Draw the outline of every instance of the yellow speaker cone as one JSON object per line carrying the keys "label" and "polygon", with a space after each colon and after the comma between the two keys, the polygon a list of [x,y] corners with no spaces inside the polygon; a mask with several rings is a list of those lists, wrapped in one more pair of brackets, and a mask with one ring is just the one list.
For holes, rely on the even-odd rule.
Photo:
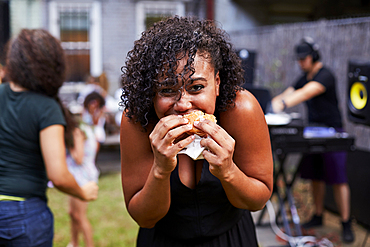
{"label": "yellow speaker cone", "polygon": [[359,82],[355,82],[351,87],[350,92],[350,99],[352,104],[356,109],[360,110],[364,108],[366,106],[367,102],[367,91],[365,85]]}

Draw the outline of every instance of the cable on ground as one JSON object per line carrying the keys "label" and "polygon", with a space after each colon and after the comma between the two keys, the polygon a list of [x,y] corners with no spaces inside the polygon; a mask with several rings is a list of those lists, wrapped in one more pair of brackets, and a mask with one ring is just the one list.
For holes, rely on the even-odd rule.
{"label": "cable on ground", "polygon": [[282,231],[280,229],[277,225],[276,222],[276,218],[275,211],[273,207],[272,203],[269,199],[266,205],[269,214],[270,224],[272,229],[277,236],[284,240],[288,242],[291,247],[333,247],[334,245],[326,238],[324,238],[318,241],[315,236],[298,236],[296,237],[287,235]]}

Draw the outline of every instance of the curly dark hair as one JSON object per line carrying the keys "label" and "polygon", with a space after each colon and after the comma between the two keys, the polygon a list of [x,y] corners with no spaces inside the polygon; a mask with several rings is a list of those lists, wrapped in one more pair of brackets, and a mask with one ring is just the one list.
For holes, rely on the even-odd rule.
{"label": "curly dark hair", "polygon": [[56,97],[59,89],[63,84],[65,77],[66,65],[64,52],[58,40],[45,30],[41,29],[22,29],[21,31],[15,39],[11,41],[7,54],[6,65],[6,71],[9,79],[18,85],[23,87],[31,91],[37,92],[52,97]]}
{"label": "curly dark hair", "polygon": [[41,29],[22,29],[16,38],[10,41],[7,53],[6,62],[6,70],[9,80],[22,87],[34,92],[42,94],[54,98],[58,103],[62,109],[67,124],[65,130],[65,134],[67,147],[73,147],[74,145],[72,137],[73,131],[76,125],[72,115],[59,99],[58,94],[58,89],[62,86],[65,79],[66,65],[65,54],[59,40],[52,36],[48,31]]}
{"label": "curly dark hair", "polygon": [[[145,128],[151,122],[158,121],[153,105],[153,99],[156,93],[156,89],[162,85],[168,86],[172,86],[178,83],[178,78],[184,78],[184,75],[192,75],[194,71],[193,61],[196,54],[201,55],[207,58],[213,66],[215,70],[215,76],[218,71],[221,80],[220,89],[220,93],[216,101],[216,111],[225,111],[228,107],[233,106],[237,91],[241,89],[240,85],[244,84],[243,72],[241,65],[241,61],[233,49],[228,36],[224,30],[217,28],[214,22],[207,20],[199,20],[193,17],[181,17],[175,16],[154,24],[151,28],[144,32],[139,40],[135,41],[133,50],[129,51],[125,65],[121,68],[122,72],[122,82],[123,92],[121,96],[121,104],[126,110],[126,116],[141,124]],[[186,56],[187,60],[184,70],[181,74],[176,74],[178,62]],[[159,81],[158,78],[168,78],[163,81]]]}

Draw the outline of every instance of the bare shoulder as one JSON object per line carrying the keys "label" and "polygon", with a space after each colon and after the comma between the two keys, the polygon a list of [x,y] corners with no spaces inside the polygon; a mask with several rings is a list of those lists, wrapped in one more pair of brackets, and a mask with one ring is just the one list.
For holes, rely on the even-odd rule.
{"label": "bare shoulder", "polygon": [[264,114],[257,100],[249,91],[244,90],[238,92],[234,107],[220,114],[220,125],[235,141],[235,146],[233,159],[235,163],[246,175],[265,182],[271,189],[272,177],[272,172],[271,146],[268,128]]}
{"label": "bare shoulder", "polygon": [[232,135],[235,128],[239,128],[248,123],[248,125],[261,124],[265,124],[264,114],[258,102],[254,96],[250,92],[246,90],[242,90],[237,93],[234,106],[229,108],[227,111],[220,113],[219,121],[220,125],[228,131]]}

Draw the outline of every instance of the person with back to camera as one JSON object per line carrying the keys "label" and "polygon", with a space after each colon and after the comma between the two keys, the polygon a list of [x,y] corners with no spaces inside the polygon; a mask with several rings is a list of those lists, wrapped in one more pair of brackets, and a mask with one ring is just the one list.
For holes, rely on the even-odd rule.
{"label": "person with back to camera", "polygon": [[[232,49],[232,45],[227,41],[225,32],[214,25],[213,21],[199,20],[188,17],[173,17],[157,23],[142,34],[141,38],[135,42],[134,48],[128,54],[122,77],[123,88],[122,103],[126,108],[121,123],[121,167],[122,183],[125,201],[128,211],[140,227],[136,246],[258,246],[254,223],[250,212],[262,209],[272,194],[273,174],[272,156],[267,125],[262,111],[257,100],[247,91],[239,86],[244,83],[240,60]],[[204,114],[214,121],[206,119],[195,121],[194,128],[210,138],[200,139],[200,144],[204,149],[202,153],[203,159],[193,159],[182,153],[184,147],[195,145],[193,141],[200,138],[192,133],[193,124],[184,115]]]}
{"label": "person with back to camera", "polygon": [[[69,117],[67,123],[66,145],[67,147],[67,165],[69,170],[73,175],[80,186],[83,186],[91,181],[98,182],[99,172],[95,164],[96,157],[99,147],[99,143],[94,132],[94,122],[97,123],[102,115],[105,102],[103,96],[96,92],[92,92],[86,96],[84,103],[84,107],[88,114],[90,114],[94,120],[93,123],[78,122],[73,118]],[[72,237],[68,247],[78,246],[79,241],[78,239],[80,231],[82,233],[87,247],[94,247],[93,236],[93,231],[87,215],[87,211],[88,203],[77,198],[70,196],[69,203],[69,213],[71,220],[71,235]]]}
{"label": "person with back to camera", "polygon": [[[284,92],[272,99],[272,108],[275,113],[283,111],[287,108],[306,102],[308,109],[308,117],[309,125],[318,126],[334,127],[339,132],[343,132],[342,120],[338,104],[336,92],[336,81],[334,76],[330,70],[321,63],[318,47],[310,37],[306,37],[296,46],[295,50],[300,68],[304,73],[296,82],[293,87],[288,87]],[[341,217],[343,230],[342,235],[343,242],[354,242],[354,236],[351,228],[350,209],[350,191],[346,174],[346,164],[347,156],[346,152],[330,152],[323,154],[312,154],[304,156],[301,168],[301,178],[312,179],[312,189],[315,209],[315,213],[311,220],[303,225],[304,229],[322,225],[322,217],[324,209],[325,183],[333,186],[335,200]]]}
{"label": "person with back to camera", "polygon": [[64,140],[64,127],[66,123],[63,113],[61,104],[57,96],[58,90],[62,85],[65,77],[65,59],[63,50],[58,40],[42,29],[23,29],[11,43],[7,54],[6,69],[10,82],[0,84],[0,246],[53,246],[53,216],[47,205],[46,191],[48,179],[61,191],[86,201],[97,199],[98,188],[95,182],[91,182],[82,187],[78,185],[66,166],[66,150]]}

